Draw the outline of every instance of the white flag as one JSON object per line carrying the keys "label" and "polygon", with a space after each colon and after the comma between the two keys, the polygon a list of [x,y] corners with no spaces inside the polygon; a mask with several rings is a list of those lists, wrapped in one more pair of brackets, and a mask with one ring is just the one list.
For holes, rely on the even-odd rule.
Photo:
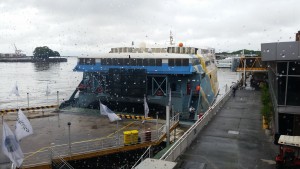
{"label": "white flag", "polygon": [[145,118],[147,118],[149,113],[149,108],[146,100],[146,96],[144,96],[144,108]]}
{"label": "white flag", "polygon": [[5,155],[18,167],[20,167],[21,166],[24,159],[24,156],[18,141],[13,133],[10,129],[8,125],[4,122],[3,123],[3,131],[2,146],[2,150]]}
{"label": "white flag", "polygon": [[15,128],[15,134],[18,141],[22,140],[21,139],[30,135],[33,134],[33,130],[31,125],[29,121],[22,111],[21,112],[21,108],[20,110],[19,108],[18,115]]}
{"label": "white flag", "polygon": [[100,113],[101,115],[105,115],[108,116],[110,121],[112,122],[117,120],[121,120],[121,118],[117,116],[114,112],[107,107],[107,106],[100,103]]}
{"label": "white flag", "polygon": [[18,85],[17,87],[17,82],[16,82],[14,87],[13,87],[11,92],[10,95],[15,94],[17,96],[21,96],[19,94]]}
{"label": "white flag", "polygon": [[114,113],[110,113],[106,114],[108,115],[110,121],[113,122],[119,120],[121,120],[121,118]]}
{"label": "white flag", "polygon": [[49,96],[51,92],[48,86],[48,83],[47,85],[46,92],[46,96]]}

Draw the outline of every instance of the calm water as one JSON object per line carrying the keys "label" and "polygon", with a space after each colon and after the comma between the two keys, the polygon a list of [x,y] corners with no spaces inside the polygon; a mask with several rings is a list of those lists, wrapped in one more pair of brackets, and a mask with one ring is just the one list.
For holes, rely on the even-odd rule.
{"label": "calm water", "polygon": [[[75,67],[77,59],[75,58],[68,58],[68,62],[58,63],[0,63],[0,84],[1,88],[0,93],[0,109],[6,109],[20,107],[27,107],[27,93],[29,93],[29,102],[30,106],[38,106],[45,105],[56,104],[57,96],[57,91],[59,91],[59,98],[60,102],[69,98],[73,92],[76,87],[82,79],[82,72],[74,72],[71,70]],[[229,87],[232,82],[236,80],[239,76],[237,72],[230,72],[230,69],[219,69],[218,73],[220,92],[221,96],[224,92],[226,83]],[[16,82],[19,89],[20,97],[16,97],[15,95],[9,95]],[[47,83],[51,92],[48,98],[46,95]]]}
{"label": "calm water", "polygon": [[[27,93],[29,93],[29,102],[30,106],[37,106],[44,105],[55,104],[57,99],[57,91],[59,91],[59,98],[61,102],[64,99],[68,99],[74,90],[81,80],[82,76],[82,73],[74,72],[72,70],[75,66],[77,59],[75,58],[68,58],[68,62],[56,63],[6,63],[0,62],[0,87],[1,85],[0,94],[0,109],[4,109],[20,107],[27,107]],[[20,97],[13,95],[10,96],[10,93],[16,82],[19,89]],[[48,99],[46,95],[47,85],[48,84],[50,91]]]}

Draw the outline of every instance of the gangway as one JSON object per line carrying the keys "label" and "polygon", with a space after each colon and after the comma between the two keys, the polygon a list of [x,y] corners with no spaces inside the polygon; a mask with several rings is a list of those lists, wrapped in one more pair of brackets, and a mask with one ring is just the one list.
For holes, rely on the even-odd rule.
{"label": "gangway", "polygon": [[236,70],[238,72],[267,72],[267,67],[266,63],[262,62],[261,57],[241,57],[240,60],[239,64]]}

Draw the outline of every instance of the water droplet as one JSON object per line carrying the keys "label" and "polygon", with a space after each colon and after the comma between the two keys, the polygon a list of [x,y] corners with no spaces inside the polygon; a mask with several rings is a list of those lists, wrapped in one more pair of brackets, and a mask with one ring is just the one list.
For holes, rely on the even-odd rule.
{"label": "water droplet", "polygon": [[284,74],[284,71],[281,72]]}
{"label": "water droplet", "polygon": [[282,58],[285,58],[285,56],[286,55],[282,54]]}
{"label": "water droplet", "polygon": [[295,71],[295,68],[293,66],[292,70]]}
{"label": "water droplet", "polygon": [[269,48],[268,50],[267,48],[267,52],[270,52]]}

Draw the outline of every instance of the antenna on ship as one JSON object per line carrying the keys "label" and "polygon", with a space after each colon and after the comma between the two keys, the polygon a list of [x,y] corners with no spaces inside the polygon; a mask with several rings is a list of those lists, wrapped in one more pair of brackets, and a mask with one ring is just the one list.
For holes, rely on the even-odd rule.
{"label": "antenna on ship", "polygon": [[170,32],[170,45],[174,45],[173,40],[173,35],[171,30]]}

